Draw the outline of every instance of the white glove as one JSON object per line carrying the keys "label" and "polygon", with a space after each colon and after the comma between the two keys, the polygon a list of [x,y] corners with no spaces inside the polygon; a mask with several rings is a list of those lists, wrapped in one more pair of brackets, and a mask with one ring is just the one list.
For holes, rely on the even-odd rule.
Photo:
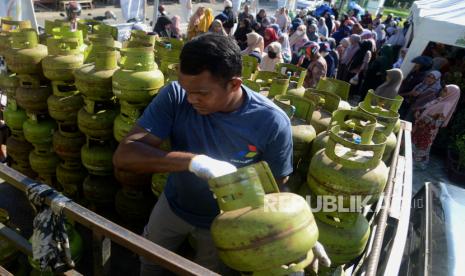
{"label": "white glove", "polygon": [[208,179],[217,177],[232,173],[237,171],[237,168],[233,165],[227,162],[222,161],[211,158],[205,155],[195,155],[192,159],[189,165],[189,171],[193,173],[199,177],[204,179]]}
{"label": "white glove", "polygon": [[317,273],[320,265],[326,267],[330,267],[331,263],[331,262],[322,244],[317,241],[313,248],[312,248],[314,255],[314,259],[311,265],[312,270]]}

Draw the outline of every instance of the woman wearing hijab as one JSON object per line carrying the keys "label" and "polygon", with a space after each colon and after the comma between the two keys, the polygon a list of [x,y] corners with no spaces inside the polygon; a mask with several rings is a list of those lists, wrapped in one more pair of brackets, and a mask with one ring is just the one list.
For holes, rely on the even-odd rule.
{"label": "woman wearing hijab", "polygon": [[391,69],[386,71],[386,80],[384,83],[377,87],[374,93],[377,95],[385,98],[394,99],[398,94],[399,89],[402,81],[403,75],[401,70],[396,68],[397,69]]}
{"label": "woman wearing hijab", "polygon": [[346,25],[342,25],[336,32],[332,34],[332,36],[336,41],[336,43],[340,43],[340,41],[346,37],[349,37],[351,34],[351,27],[350,27]]}
{"label": "woman wearing hijab", "polygon": [[376,35],[376,40],[377,48],[379,49],[383,43],[384,43],[386,38],[385,26],[384,24],[380,24],[376,27],[375,31]]}
{"label": "woman wearing hijab", "polygon": [[267,54],[263,57],[259,66],[260,70],[263,71],[269,71],[274,72],[276,64],[282,63],[284,62],[281,53],[281,44],[278,43],[280,42],[273,42],[268,45],[267,50]]}
{"label": "woman wearing hijab", "polygon": [[254,57],[258,59],[258,63],[260,63],[263,55],[264,46],[264,42],[263,37],[258,34],[254,32],[250,32],[252,33],[247,34],[247,47],[243,52],[242,50],[242,55],[249,55]]}
{"label": "woman wearing hijab", "polygon": [[305,25],[302,25],[298,26],[296,31],[291,35],[289,39],[289,43],[292,54],[292,64],[297,64],[300,58],[300,49],[309,41],[307,36],[306,33],[306,27]]}
{"label": "woman wearing hijab", "polygon": [[280,30],[285,31],[287,30],[291,22],[290,18],[287,13],[287,11],[285,7],[281,7],[278,12],[276,16],[276,23],[279,26]]}
{"label": "woman wearing hijab", "polygon": [[[365,92],[361,91],[362,85],[368,66],[372,59],[373,55],[373,42],[367,40],[360,43],[360,48],[354,55],[351,61],[348,66],[350,82],[352,83],[351,90],[358,93],[361,97]],[[359,79],[355,85],[352,81],[352,78]]]}
{"label": "woman wearing hijab", "polygon": [[250,20],[248,18],[244,18],[244,19],[240,21],[239,26],[235,32],[234,35],[235,38],[238,43],[239,47],[243,50],[247,47],[247,34],[252,32],[253,31],[252,29]]}
{"label": "woman wearing hijab", "polygon": [[287,33],[288,32],[282,32],[280,29],[278,24],[271,24],[270,27],[274,29],[276,32],[278,36],[278,41],[281,45],[281,54],[284,61],[286,63],[290,62],[292,55],[289,43],[289,37]]}
{"label": "woman wearing hijab", "polygon": [[214,19],[213,14],[213,10],[210,8],[206,8],[204,12],[204,16],[200,18],[199,28],[202,33],[208,32],[209,29]]}
{"label": "woman wearing hijab", "polygon": [[260,9],[259,13],[256,16],[256,20],[258,23],[262,23],[262,21],[267,15],[266,16],[266,11],[264,9]]}
{"label": "woman wearing hijab", "polygon": [[349,45],[342,56],[340,60],[340,64],[338,68],[338,79],[346,81],[349,81],[350,78],[349,75],[348,67],[352,59],[355,54],[359,50],[360,46],[361,37],[360,36],[356,34],[352,34],[349,38]]}
{"label": "woman wearing hijab", "polygon": [[266,48],[269,44],[278,40],[278,36],[275,30],[271,27],[265,29],[264,40],[264,47]]}
{"label": "woman wearing hijab", "polygon": [[310,61],[310,63],[307,68],[307,72],[306,77],[304,83],[304,87],[309,88],[314,88],[317,84],[321,78],[325,77],[327,73],[327,64],[325,60],[321,55],[319,49],[320,51],[319,45],[313,42],[309,42],[309,45],[305,49],[305,58]]}
{"label": "woman wearing hijab", "polygon": [[391,45],[385,44],[380,50],[377,57],[369,64],[364,83],[363,82],[362,93],[363,91],[362,97],[363,99],[368,89],[374,89],[380,85],[385,81],[386,71],[391,68],[393,62],[392,49]]}
{"label": "woman wearing hijab", "polygon": [[219,20],[214,20],[211,25],[209,29],[209,32],[216,33],[222,35],[227,36],[227,35],[224,29],[221,21]]}
{"label": "woman wearing hijab", "polygon": [[455,110],[460,97],[460,88],[456,85],[447,85],[441,92],[438,98],[428,103],[421,108],[415,110],[415,117],[416,119],[413,128],[412,134],[413,152],[415,164],[421,169],[425,169],[429,161],[429,155],[431,147],[440,128],[448,127],[447,126]]}
{"label": "woman wearing hijab", "polygon": [[328,32],[332,32],[334,25],[333,21],[331,17],[331,15],[327,10],[323,15],[324,20],[325,18],[325,23],[327,27],[328,31]]}
{"label": "woman wearing hijab", "polygon": [[405,98],[404,102],[406,103],[404,109],[409,105],[411,105],[405,117],[406,120],[413,121],[414,111],[423,107],[427,103],[437,98],[439,93],[441,90],[441,73],[438,71],[430,71],[426,76],[422,82],[415,86],[413,90],[407,93],[399,94]]}
{"label": "woman wearing hijab", "polygon": [[195,13],[190,19],[189,24],[187,30],[187,39],[190,40],[203,32],[200,27],[200,23],[205,14],[205,8],[203,7],[199,7]]}
{"label": "woman wearing hijab", "polygon": [[216,16],[214,19],[217,19],[221,21],[226,32],[229,36],[231,30],[234,26],[235,23],[237,23],[237,18],[233,11],[232,4],[233,3],[229,0],[225,0],[224,3],[224,8],[223,12]]}
{"label": "woman wearing hijab", "polygon": [[327,26],[326,26],[324,18],[320,18],[318,22],[317,28],[318,28],[317,30],[319,34],[320,35],[326,37],[330,36],[329,35],[329,32]]}
{"label": "woman wearing hijab", "polygon": [[172,32],[171,30],[172,26],[172,22],[168,17],[164,16],[160,16],[157,21],[154,27],[153,31],[160,37],[170,38],[173,37],[175,38],[175,36],[172,36]]}
{"label": "woman wearing hijab", "polygon": [[172,37],[179,39],[183,38],[182,37],[182,35],[180,27],[181,20],[180,16],[176,15],[171,18],[172,25],[171,29],[172,33]]}
{"label": "woman wearing hijab", "polygon": [[343,57],[346,50],[350,45],[350,38],[343,38],[340,43],[336,48],[336,51],[341,60],[342,56]]}
{"label": "woman wearing hijab", "polygon": [[316,24],[311,24],[308,29],[307,34],[308,39],[311,41],[318,43],[320,42],[320,40],[318,32],[318,28]]}

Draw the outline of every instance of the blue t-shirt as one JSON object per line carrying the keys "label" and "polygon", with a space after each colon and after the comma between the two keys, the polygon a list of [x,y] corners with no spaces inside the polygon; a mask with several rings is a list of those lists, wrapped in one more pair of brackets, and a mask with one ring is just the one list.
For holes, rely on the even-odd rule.
{"label": "blue t-shirt", "polygon": [[[219,112],[207,115],[201,115],[188,103],[186,93],[177,82],[172,82],[163,88],[146,109],[137,124],[159,138],[164,139],[169,138],[172,150],[203,154],[213,158],[231,163],[237,167],[241,167],[264,160],[269,164],[271,170],[276,178],[286,177],[292,173],[292,138],[290,121],[285,113],[281,110],[269,99],[242,86],[245,95],[243,104],[238,110],[228,113]],[[168,178],[164,192],[173,211],[183,219],[195,226],[209,228],[215,216],[219,214],[218,206],[207,183],[190,172],[186,171],[171,173]]]}

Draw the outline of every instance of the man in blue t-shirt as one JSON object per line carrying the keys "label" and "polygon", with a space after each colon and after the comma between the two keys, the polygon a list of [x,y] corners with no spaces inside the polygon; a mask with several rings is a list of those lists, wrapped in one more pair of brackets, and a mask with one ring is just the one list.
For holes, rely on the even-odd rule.
{"label": "man in blue t-shirt", "polygon": [[[147,108],[135,126],[120,144],[114,156],[114,165],[120,169],[141,173],[159,173],[170,172],[165,189],[153,210],[149,221],[144,231],[144,236],[156,243],[174,252],[189,235],[196,240],[196,253],[194,261],[208,268],[219,271],[218,259],[209,229],[213,220],[219,213],[218,206],[207,184],[207,179],[235,172],[237,167],[241,167],[263,160],[267,162],[279,185],[283,185],[292,171],[292,139],[290,122],[286,114],[268,99],[242,85],[241,74],[241,58],[240,49],[232,38],[213,34],[204,34],[185,44],[180,56],[179,82],[173,82],[164,87]],[[154,275],[161,271],[160,267],[141,258],[141,275]],[[170,139],[172,151],[168,152],[158,149],[164,139]]]}

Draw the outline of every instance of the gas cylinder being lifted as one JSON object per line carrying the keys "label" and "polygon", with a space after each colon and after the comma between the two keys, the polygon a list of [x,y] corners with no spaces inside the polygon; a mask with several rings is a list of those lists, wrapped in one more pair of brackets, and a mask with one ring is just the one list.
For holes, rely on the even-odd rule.
{"label": "gas cylinder being lifted", "polygon": [[[237,172],[209,180],[209,185],[217,200],[219,207],[222,211],[214,220],[211,227],[212,236],[220,258],[228,266],[238,271],[255,275],[286,275],[296,272],[301,272],[313,259],[312,249],[318,238],[318,230],[309,206],[303,198],[295,194],[289,193],[280,193],[269,170],[267,184],[253,165],[238,169]],[[265,187],[275,187],[268,190],[269,194],[265,194]],[[268,206],[275,209],[267,210]],[[277,204],[267,205],[271,202]]]}

